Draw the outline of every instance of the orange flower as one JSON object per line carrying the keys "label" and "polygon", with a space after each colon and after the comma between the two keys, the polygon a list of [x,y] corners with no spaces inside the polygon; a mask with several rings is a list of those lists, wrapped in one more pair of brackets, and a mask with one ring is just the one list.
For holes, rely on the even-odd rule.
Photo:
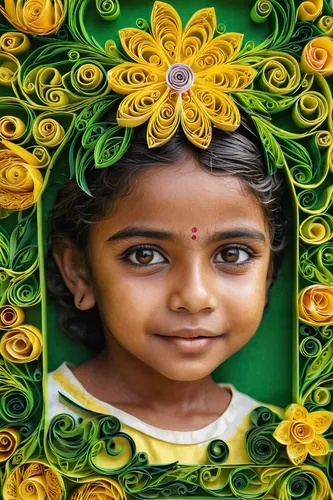
{"label": "orange flower", "polygon": [[333,322],[333,287],[321,285],[312,285],[300,291],[299,302],[299,317],[303,322],[313,324],[317,326],[322,326],[330,324]]}
{"label": "orange flower", "polygon": [[330,37],[324,36],[315,39],[311,41],[304,47],[302,55],[300,65],[303,72],[310,73],[318,73],[325,77],[329,76],[333,74],[333,41]]}
{"label": "orange flower", "polygon": [[320,436],[330,428],[333,420],[333,412],[325,411],[316,411],[309,414],[305,407],[297,404],[292,404],[286,409],[285,418],[278,426],[273,435],[276,440],[287,447],[287,453],[290,460],[293,464],[298,465],[304,462],[308,454],[312,456],[320,456],[327,455],[329,451],[329,445],[326,439]]}

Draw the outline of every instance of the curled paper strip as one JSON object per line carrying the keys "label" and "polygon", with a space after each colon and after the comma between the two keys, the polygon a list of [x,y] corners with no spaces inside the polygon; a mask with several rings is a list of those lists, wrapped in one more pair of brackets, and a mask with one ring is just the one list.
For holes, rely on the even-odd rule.
{"label": "curled paper strip", "polygon": [[95,480],[91,479],[84,484],[77,488],[71,493],[70,500],[96,500],[100,499],[107,500],[126,500],[127,497],[123,489],[119,483],[113,479],[109,478],[96,478]]}
{"label": "curled paper strip", "polygon": [[26,130],[26,126],[24,122],[19,118],[12,116],[3,116],[0,120],[0,138],[7,140],[16,140],[21,138],[24,134]]}
{"label": "curled paper strip", "polygon": [[333,40],[329,37],[321,37],[313,40],[306,45],[303,51],[301,61],[301,68],[304,72],[313,73],[318,73],[325,77],[327,77],[333,74]]}
{"label": "curled paper strip", "polygon": [[37,144],[47,147],[55,147],[59,145],[62,141],[65,135],[65,132],[63,128],[55,119],[51,118],[46,118],[41,114],[36,120],[33,126],[33,135],[35,139]]}
{"label": "curled paper strip", "polygon": [[0,48],[4,51],[16,55],[21,54],[29,50],[31,45],[28,37],[24,33],[14,32],[5,32],[0,38]]}
{"label": "curled paper strip", "polygon": [[4,358],[14,363],[26,363],[37,359],[40,355],[42,351],[42,336],[40,331],[35,327],[31,325],[21,325],[5,333],[2,337],[0,343],[0,352],[3,357]]}
{"label": "curled paper strip", "polygon": [[7,149],[0,149],[0,207],[11,210],[19,210],[27,208],[37,201],[40,192],[42,188],[43,178],[38,169],[41,166],[38,158],[23,148],[3,139],[2,143]]}
{"label": "curled paper strip", "polygon": [[307,0],[302,2],[298,9],[298,18],[304,21],[312,21],[316,19],[322,12],[323,8],[323,0]]}
{"label": "curled paper strip", "polygon": [[312,285],[302,290],[299,297],[299,317],[304,322],[321,326],[333,323],[333,286]]}
{"label": "curled paper strip", "polygon": [[8,21],[20,31],[30,34],[41,35],[49,35],[56,32],[60,27],[66,15],[67,4],[67,0],[64,3],[60,0],[26,0],[24,3],[16,0],[7,0],[4,7],[0,7],[0,12],[6,17]]}
{"label": "curled paper strip", "polygon": [[18,326],[22,324],[24,320],[25,315],[23,309],[21,308],[9,305],[5,305],[7,306],[0,307],[0,330],[3,329],[13,328]]}
{"label": "curled paper strip", "polygon": [[21,436],[17,430],[13,428],[6,428],[1,430],[0,431],[0,463],[8,460],[15,452],[21,440]]}
{"label": "curled paper strip", "polygon": [[310,413],[305,408],[297,404],[292,404],[286,409],[285,418],[278,426],[273,435],[276,440],[287,447],[287,454],[292,463],[299,465],[303,463],[309,454],[314,457],[327,455],[329,451],[329,442],[321,435],[329,429],[333,421],[333,412],[325,411],[318,411]]}
{"label": "curled paper strip", "polygon": [[44,500],[48,499],[53,500],[63,500],[65,492],[64,484],[60,475],[50,467],[41,463],[33,462],[18,467],[10,474],[4,485],[3,492],[3,496],[4,500]]}
{"label": "curled paper strip", "polygon": [[240,124],[240,114],[232,99],[227,93],[240,91],[251,85],[257,71],[249,66],[236,63],[243,37],[241,34],[233,33],[224,34],[212,39],[216,28],[215,9],[203,9],[194,14],[182,32],[182,24],[179,16],[173,7],[163,2],[155,2],[152,14],[152,35],[134,28],[120,30],[120,39],[126,55],[136,62],[120,64],[108,72],[109,85],[114,92],[129,95],[120,103],[117,120],[120,126],[135,127],[149,120],[147,138],[148,147],[159,147],[171,139],[180,122],[188,139],[198,147],[205,149],[209,146],[212,135],[212,122],[216,127],[226,131],[234,131]]}

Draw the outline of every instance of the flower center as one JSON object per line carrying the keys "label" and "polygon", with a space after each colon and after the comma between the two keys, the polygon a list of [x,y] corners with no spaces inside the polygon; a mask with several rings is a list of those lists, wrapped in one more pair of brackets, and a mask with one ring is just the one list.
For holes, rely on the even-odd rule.
{"label": "flower center", "polygon": [[185,92],[190,89],[194,81],[194,74],[192,70],[188,65],[181,63],[171,64],[166,74],[166,81],[169,87],[173,90],[180,92]]}

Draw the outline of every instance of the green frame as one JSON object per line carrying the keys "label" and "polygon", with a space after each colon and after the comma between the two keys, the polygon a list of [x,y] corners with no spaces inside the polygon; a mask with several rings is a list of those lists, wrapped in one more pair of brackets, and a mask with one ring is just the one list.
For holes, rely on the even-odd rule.
{"label": "green frame", "polygon": [[[218,21],[223,17],[227,26],[217,24],[216,35],[237,31],[245,32],[245,39],[236,61],[256,68],[257,76],[249,87],[230,93],[235,103],[250,115],[262,141],[269,175],[278,168],[283,169],[289,186],[289,211],[293,219],[292,235],[296,238],[283,274],[284,280],[293,267],[293,275],[289,280],[291,301],[284,342],[292,328],[292,403],[300,406],[306,417],[286,412],[282,421],[304,422],[314,414],[331,424],[312,423],[329,448],[323,455],[309,453],[302,463],[293,463],[288,459],[287,444],[276,439],[282,418],[267,407],[261,407],[250,414],[253,426],[245,437],[250,464],[227,465],[228,449],[223,441],[212,441],[207,447],[207,464],[149,464],[149,457],[136,453],[134,440],[122,431],[117,418],[87,412],[87,420],[76,427],[64,415],[47,426],[47,332],[54,328],[54,310],[46,300],[45,269],[46,236],[48,231],[47,214],[62,183],[71,174],[86,191],[84,168],[94,160],[104,166],[105,142],[98,136],[91,147],[82,134],[111,106],[119,106],[122,96],[112,93],[108,83],[108,71],[125,60],[117,40],[118,29],[136,25],[145,33],[150,31],[149,17],[154,1],[111,0],[104,3],[100,0],[50,0],[50,6],[58,5],[58,16],[46,16],[42,24],[35,24],[17,15],[17,1],[0,4],[0,315],[0,483],[4,500],[31,499],[22,489],[40,487],[42,492],[31,498],[74,499],[91,499],[94,488],[100,488],[112,498],[178,498],[190,496],[201,500],[214,496],[227,499],[246,498],[320,500],[333,499],[333,403],[331,399],[333,388],[333,216],[331,212],[333,197],[333,119],[332,115],[333,63],[315,61],[315,50],[333,54],[333,6],[329,0],[256,0],[237,0],[228,6],[225,0],[194,0],[189,7],[185,2],[178,8],[184,23],[199,8],[215,7]],[[132,450],[132,461],[116,469],[102,469],[93,459],[105,445],[120,436]],[[116,145],[107,158],[110,166],[130,145],[132,130],[116,128],[107,135]],[[83,90],[77,77],[82,60],[98,67],[100,78],[95,86]],[[236,3],[242,13],[237,20],[232,13]],[[83,359],[90,354],[82,350],[77,357]],[[122,450],[109,447],[109,456]],[[226,376],[222,369],[215,378]]]}

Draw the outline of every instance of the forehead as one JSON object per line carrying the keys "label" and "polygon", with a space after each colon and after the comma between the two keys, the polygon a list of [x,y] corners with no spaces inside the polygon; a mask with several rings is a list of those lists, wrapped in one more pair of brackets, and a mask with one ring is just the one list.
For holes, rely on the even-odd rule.
{"label": "forehead", "polygon": [[108,221],[116,231],[129,223],[150,223],[156,227],[168,225],[173,228],[188,230],[189,226],[196,226],[199,230],[213,228],[218,224],[226,223],[230,224],[255,225],[263,229],[265,225],[265,216],[260,204],[254,195],[239,177],[220,173],[212,173],[206,170],[190,157],[174,164],[145,168],[136,175],[133,191],[128,195],[120,199],[116,211]]}

